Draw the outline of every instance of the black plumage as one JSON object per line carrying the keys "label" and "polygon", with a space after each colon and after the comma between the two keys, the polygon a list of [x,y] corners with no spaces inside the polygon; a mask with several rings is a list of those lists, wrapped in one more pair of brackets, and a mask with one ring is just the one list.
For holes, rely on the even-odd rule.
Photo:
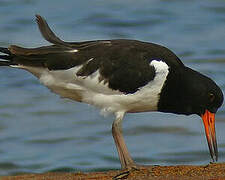
{"label": "black plumage", "polygon": [[[36,48],[24,48],[13,45],[8,48],[0,48],[1,56],[0,66],[9,66],[21,68],[29,71],[39,78],[42,83],[48,87],[54,92],[64,97],[94,105],[115,114],[116,118],[112,126],[112,132],[118,152],[122,168],[139,168],[132,159],[129,153],[122,135],[121,122],[126,112],[136,112],[157,111],[188,115],[192,114],[196,114],[202,117],[204,124],[210,153],[213,160],[217,160],[218,154],[215,130],[215,114],[223,102],[223,93],[213,80],[185,66],[177,56],[169,49],[160,45],[134,40],[119,39],[113,40],[101,40],[81,42],[66,42],[61,40],[52,32],[47,23],[41,16],[37,15],[37,22],[43,37],[53,45]],[[93,77],[98,77],[97,81]]]}

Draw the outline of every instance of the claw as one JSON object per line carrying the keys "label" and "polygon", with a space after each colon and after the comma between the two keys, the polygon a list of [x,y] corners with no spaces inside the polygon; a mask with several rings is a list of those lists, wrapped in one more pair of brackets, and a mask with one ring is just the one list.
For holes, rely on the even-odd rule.
{"label": "claw", "polygon": [[130,173],[130,170],[126,171],[125,171],[113,177],[113,180],[120,180],[127,179]]}

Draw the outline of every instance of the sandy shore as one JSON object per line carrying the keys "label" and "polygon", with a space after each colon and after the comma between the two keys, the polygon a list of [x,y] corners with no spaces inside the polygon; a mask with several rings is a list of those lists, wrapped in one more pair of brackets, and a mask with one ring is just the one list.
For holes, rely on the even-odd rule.
{"label": "sandy shore", "polygon": [[56,173],[30,174],[14,176],[6,176],[0,178],[2,180],[52,180],[50,179],[57,180],[98,180],[104,180],[115,179],[116,176],[117,179],[140,180],[154,180],[175,179],[196,180],[200,179],[209,180],[220,180],[225,179],[225,163],[215,163],[213,164],[197,166],[186,165],[172,166],[154,166],[143,168],[139,170],[132,170],[128,175],[126,171],[118,170],[103,172],[95,172],[85,173],[81,172],[69,173]]}

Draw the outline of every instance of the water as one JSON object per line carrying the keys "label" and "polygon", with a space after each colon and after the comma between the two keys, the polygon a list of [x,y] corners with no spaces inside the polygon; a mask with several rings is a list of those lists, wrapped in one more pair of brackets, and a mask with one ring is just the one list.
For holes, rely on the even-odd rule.
{"label": "water", "polygon": [[[43,0],[0,0],[0,46],[7,46],[11,43],[28,47],[34,47],[48,44],[40,35],[34,20],[34,14],[40,14],[46,18],[57,34],[65,40],[74,41],[121,38],[137,39],[162,44],[168,47],[178,54],[185,64],[213,78],[225,90],[225,1],[221,0],[190,1],[182,0],[165,1],[161,0],[144,1],[126,0],[122,1],[88,0],[47,1]],[[34,76],[21,70],[6,68],[0,68],[0,175],[17,174],[26,172],[39,173],[51,171],[89,171],[115,169],[120,167],[116,150],[111,134],[111,125],[113,117],[102,117],[94,107],[60,98],[41,85]],[[180,116],[171,114],[155,113],[142,113],[138,114],[129,114],[125,117],[123,126],[126,141],[131,154],[138,163],[147,164],[173,165],[178,164],[204,164],[210,161],[203,125],[200,118],[196,116]],[[218,112],[216,120],[216,126],[219,149],[219,162],[225,162],[225,111],[223,106]]]}

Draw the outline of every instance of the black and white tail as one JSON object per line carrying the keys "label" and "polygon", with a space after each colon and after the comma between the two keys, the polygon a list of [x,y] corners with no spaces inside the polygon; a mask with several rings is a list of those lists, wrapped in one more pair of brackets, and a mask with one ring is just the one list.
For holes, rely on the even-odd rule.
{"label": "black and white tail", "polygon": [[9,50],[7,49],[9,48],[0,47],[0,66],[9,66],[14,64],[12,62],[13,56]]}

